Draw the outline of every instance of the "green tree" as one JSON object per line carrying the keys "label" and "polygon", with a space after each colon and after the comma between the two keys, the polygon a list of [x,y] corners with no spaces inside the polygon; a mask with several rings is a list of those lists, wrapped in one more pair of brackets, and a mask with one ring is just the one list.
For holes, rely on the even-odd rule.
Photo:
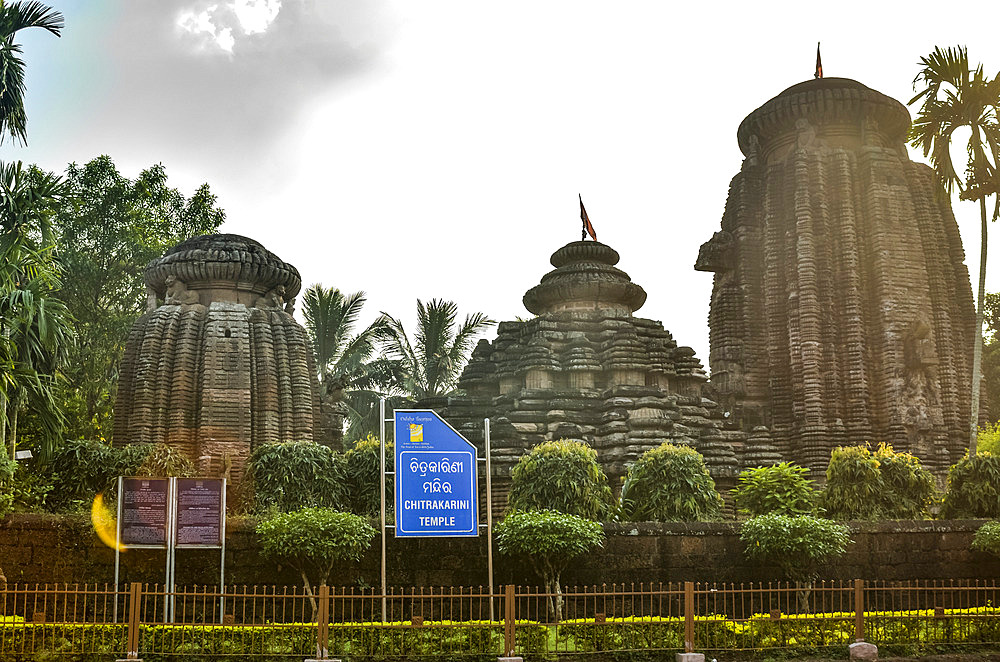
{"label": "green tree", "polygon": [[22,50],[21,45],[14,42],[16,33],[26,28],[41,28],[59,37],[64,24],[63,14],[39,2],[7,2],[0,0],[0,142],[8,136],[15,142],[26,143],[26,126],[27,120],[23,103],[25,88],[25,63],[20,57]]}
{"label": "green tree", "polygon": [[851,540],[848,527],[830,520],[808,515],[798,515],[794,516],[770,514],[751,518],[742,524],[740,537],[745,546],[745,553],[750,560],[778,565],[787,577],[799,585],[799,608],[803,613],[808,611],[809,593],[822,565],[843,555]]}
{"label": "green tree", "polygon": [[[995,220],[1000,212],[1000,130],[1000,75],[991,79],[985,75],[982,65],[971,69],[966,47],[946,48],[937,47],[930,55],[920,58],[921,68],[913,83],[915,92],[919,83],[923,88],[908,103],[923,102],[918,114],[910,129],[910,143],[921,150],[931,162],[942,190],[950,197],[956,187],[962,200],[978,201],[981,215],[981,248],[971,388],[972,400],[970,423],[970,455],[975,455],[980,397],[988,229],[987,198],[992,195],[996,198],[991,220]],[[952,161],[950,149],[952,136],[960,127],[971,131],[966,147],[968,156],[964,179],[958,174]]]}
{"label": "green tree", "polygon": [[452,393],[472,350],[474,338],[497,323],[480,312],[469,314],[459,326],[457,319],[457,305],[453,302],[434,298],[425,306],[418,298],[417,303],[418,318],[415,342],[411,342],[400,320],[386,315],[387,328],[381,339],[382,350],[391,363],[396,388],[414,400]]}
{"label": "green tree", "polygon": [[986,297],[985,310],[986,332],[984,336],[983,357],[983,380],[982,385],[984,398],[988,407],[988,420],[995,424],[1000,422],[1000,293],[988,293]]}
{"label": "green tree", "polygon": [[547,607],[550,619],[561,620],[563,602],[560,579],[561,573],[568,563],[577,557],[603,545],[604,539],[603,528],[599,523],[577,516],[551,510],[519,511],[509,511],[504,519],[495,526],[494,535],[499,553],[509,556],[526,558],[541,578],[548,594]]}
{"label": "green tree", "polygon": [[42,440],[52,443],[62,428],[62,417],[53,393],[56,376],[72,341],[66,308],[53,297],[60,286],[58,263],[54,259],[54,236],[50,222],[51,216],[66,196],[66,185],[57,177],[42,173],[36,169],[26,169],[19,163],[0,164],[0,366],[0,444],[12,454],[16,443],[18,412],[27,405],[31,406],[42,426]]}
{"label": "green tree", "polygon": [[972,542],[970,546],[972,550],[988,552],[996,556],[1000,556],[1000,521],[995,520],[986,523],[979,528],[975,534]]}
{"label": "green tree", "polygon": [[658,447],[645,452],[629,470],[624,483],[620,499],[620,513],[622,518],[629,521],[701,521],[718,518],[724,504],[705,465],[703,457],[693,448],[664,442]]}
{"label": "green tree", "polygon": [[511,488],[508,507],[515,510],[553,510],[595,520],[605,517],[611,509],[613,498],[606,475],[597,462],[596,451],[583,442],[566,440],[544,442],[535,446],[522,456],[511,472]]}
{"label": "green tree", "polygon": [[147,263],[186,238],[216,231],[224,220],[224,212],[216,206],[216,198],[205,183],[189,199],[167,184],[166,169],[159,163],[140,173],[134,180],[122,175],[108,156],[100,156],[81,167],[71,163],[67,169],[67,181],[73,204],[62,204],[53,219],[64,275],[61,295],[74,319],[78,343],[72,350],[61,396],[67,419],[67,437],[76,438],[110,439],[112,410],[117,384],[117,368],[131,324],[146,310],[144,270]]}
{"label": "green tree", "polygon": [[797,515],[810,515],[815,513],[816,507],[817,493],[812,481],[807,478],[808,469],[787,462],[783,462],[778,465],[754,468],[741,472],[738,478],[738,485],[733,494],[735,503],[740,513],[753,517],[766,514]]}
{"label": "green tree", "polygon": [[[345,478],[344,488],[350,511],[362,516],[379,517],[381,506],[379,490],[381,479],[380,441],[370,434],[364,439],[359,441],[343,455],[343,462]],[[387,515],[390,519],[394,506],[394,494],[391,476],[387,476],[385,486],[385,498]],[[386,472],[394,471],[394,446],[390,441],[385,448]]]}
{"label": "green tree", "polygon": [[319,284],[314,284],[305,291],[303,298],[303,312],[324,399],[336,408],[346,407],[348,416],[347,439],[360,439],[378,429],[378,400],[392,383],[390,366],[386,360],[375,356],[378,339],[388,331],[388,320],[383,314],[356,335],[352,335],[366,300],[364,292],[345,294],[336,288],[325,288]]}
{"label": "green tree", "polygon": [[292,512],[278,514],[261,521],[256,528],[263,555],[278,562],[286,563],[301,573],[305,590],[311,601],[315,620],[318,609],[313,588],[314,580],[318,580],[318,586],[325,586],[335,564],[339,561],[359,561],[377,533],[364,519],[356,515],[327,508],[305,508]]}

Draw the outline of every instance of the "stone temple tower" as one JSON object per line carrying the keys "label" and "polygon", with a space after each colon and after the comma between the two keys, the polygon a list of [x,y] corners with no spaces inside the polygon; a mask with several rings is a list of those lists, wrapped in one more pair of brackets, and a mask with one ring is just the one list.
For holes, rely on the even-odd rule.
{"label": "stone temple tower", "polygon": [[740,467],[732,440],[725,435],[721,409],[701,393],[708,379],[692,348],[679,345],[661,323],[633,315],[646,301],[646,292],[618,267],[619,255],[612,247],[593,241],[573,241],[551,254],[552,270],[523,295],[523,304],[535,316],[527,321],[501,322],[495,341],[480,340],[458,384],[467,395],[423,400],[419,405],[436,409],[471,441],[481,442],[484,416],[491,419],[495,503],[502,503],[511,468],[528,448],[545,440],[566,439],[585,441],[597,450],[598,460],[615,486],[642,453],[668,440],[693,446],[705,456],[709,470],[717,481],[732,482]]}
{"label": "stone temple tower", "polygon": [[909,161],[904,143],[911,118],[902,104],[851,79],[823,78],[794,85],[752,112],[741,124],[736,137],[746,160],[732,181],[720,229],[701,249],[695,269],[715,272],[710,314],[712,385],[719,400],[744,430],[765,424],[783,457],[822,471],[836,445],[888,442],[898,451],[911,451],[939,473],[961,456],[966,445],[974,308],[960,235],[948,201],[936,198],[931,168]]}
{"label": "stone temple tower", "polygon": [[146,266],[145,278],[150,296],[148,312],[136,321],[128,338],[122,362],[115,416],[115,445],[139,442],[166,443],[183,452],[204,476],[230,473],[239,478],[250,452],[258,443],[329,439],[331,432],[322,425],[316,375],[306,332],[289,313],[302,284],[297,270],[251,239],[236,235],[204,235],[183,242]]}

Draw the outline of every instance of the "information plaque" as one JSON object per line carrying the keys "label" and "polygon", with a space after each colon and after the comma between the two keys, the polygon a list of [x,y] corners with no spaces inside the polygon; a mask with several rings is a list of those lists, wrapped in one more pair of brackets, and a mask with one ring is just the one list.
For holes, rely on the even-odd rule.
{"label": "information plaque", "polygon": [[223,483],[222,479],[178,478],[176,482],[176,514],[175,543],[177,547],[221,547],[223,532]]}
{"label": "information plaque", "polygon": [[121,543],[128,547],[166,547],[167,542],[169,478],[135,478],[127,477],[122,480],[120,536]]}

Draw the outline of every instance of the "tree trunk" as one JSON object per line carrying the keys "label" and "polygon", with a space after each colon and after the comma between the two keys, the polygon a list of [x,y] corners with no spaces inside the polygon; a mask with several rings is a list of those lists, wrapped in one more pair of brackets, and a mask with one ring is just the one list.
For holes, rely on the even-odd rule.
{"label": "tree trunk", "polygon": [[18,407],[14,406],[11,417],[10,446],[11,444],[11,457],[14,458],[16,453],[17,435],[18,411]]}
{"label": "tree trunk", "polygon": [[987,250],[988,246],[987,241],[988,227],[985,196],[981,196],[979,201],[981,214],[981,248],[975,332],[973,354],[971,394],[969,457],[974,457],[977,452],[977,445],[978,423],[980,400],[983,331]]}
{"label": "tree trunk", "polygon": [[304,590],[309,599],[312,609],[312,621],[316,621],[318,613],[318,604],[310,582],[305,572],[306,571],[300,571],[304,584]]}
{"label": "tree trunk", "polygon": [[810,595],[815,582],[811,581],[796,581],[798,613],[801,614],[807,614],[810,610]]}

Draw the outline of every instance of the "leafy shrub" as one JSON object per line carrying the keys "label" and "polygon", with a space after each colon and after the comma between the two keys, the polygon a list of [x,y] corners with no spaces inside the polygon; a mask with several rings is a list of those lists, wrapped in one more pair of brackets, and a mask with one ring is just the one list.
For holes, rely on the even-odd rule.
{"label": "leafy shrub", "polygon": [[971,544],[971,549],[990,553],[1000,557],[1000,521],[995,520],[986,523],[978,529]]}
{"label": "leafy shrub", "polygon": [[543,581],[547,592],[555,594],[555,600],[550,596],[548,600],[549,615],[559,621],[562,614],[562,596],[560,580],[561,571],[572,559],[602,545],[604,541],[603,527],[597,522],[574,515],[551,510],[519,511],[515,510],[507,513],[503,520],[494,527],[494,539],[501,554],[526,558]]}
{"label": "leafy shrub", "polygon": [[972,457],[966,456],[950,468],[948,478],[948,485],[942,506],[941,515],[945,518],[1000,518],[1000,455],[984,454]]}
{"label": "leafy shrub", "polygon": [[283,513],[309,507],[340,507],[344,502],[344,474],[342,458],[328,447],[311,441],[264,444],[255,449],[249,460],[249,472],[252,477],[255,507],[260,513],[272,507]]}
{"label": "leafy shrub", "polygon": [[565,440],[542,442],[522,456],[513,469],[509,506],[513,510],[553,510],[590,519],[600,519],[609,513],[613,498],[606,476],[597,461],[596,451],[582,442]]}
{"label": "leafy shrub", "polygon": [[[380,443],[378,439],[369,434],[366,439],[358,441],[353,448],[347,451],[343,457],[345,480],[345,503],[351,512],[364,516],[378,516],[381,508],[379,491],[381,467],[380,462]],[[385,484],[387,516],[392,511],[394,499],[392,477],[387,475]],[[386,471],[394,471],[394,447],[392,443],[386,443]]]}
{"label": "leafy shrub", "polygon": [[195,468],[192,462],[179,451],[165,444],[156,444],[140,443],[125,446],[117,449],[119,456],[119,475],[130,476],[179,477],[189,477],[195,475]]}
{"label": "leafy shrub", "polygon": [[622,518],[631,521],[702,521],[716,518],[721,511],[723,503],[701,455],[691,447],[665,443],[660,446],[645,452],[629,470],[621,492],[620,513]]}
{"label": "leafy shrub", "polygon": [[742,524],[740,537],[746,546],[746,554],[751,560],[777,564],[791,580],[808,582],[814,579],[820,564],[833,560],[844,554],[847,544],[851,542],[848,528],[833,521],[808,515],[789,516],[772,514],[753,517]]}
{"label": "leafy shrub", "polygon": [[5,453],[5,449],[0,448],[0,518],[4,517],[11,511],[14,501],[14,479],[17,468],[16,461],[11,458]]}
{"label": "leafy shrub", "polygon": [[837,447],[832,453],[827,470],[827,485],[820,497],[821,504],[830,517],[838,519],[908,519],[925,517],[936,493],[934,478],[920,463],[916,457],[908,453],[896,453],[889,445],[881,444],[874,453],[866,446]]}
{"label": "leafy shrub", "polygon": [[53,477],[53,488],[47,503],[48,507],[57,511],[88,504],[98,492],[104,491],[111,487],[118,474],[119,459],[114,449],[104,442],[92,440],[67,440],[55,451],[49,464]]}
{"label": "leafy shrub", "polygon": [[[977,434],[977,453],[984,454],[1000,455],[1000,420],[991,426],[980,427]],[[1000,402],[996,405],[1000,408]]]}
{"label": "leafy shrub", "polygon": [[809,469],[785,462],[773,466],[759,467],[744,471],[739,475],[737,488],[733,492],[734,499],[739,512],[753,516],[768,514],[797,515],[814,514],[816,507],[817,492],[813,486],[813,482],[806,477]]}

